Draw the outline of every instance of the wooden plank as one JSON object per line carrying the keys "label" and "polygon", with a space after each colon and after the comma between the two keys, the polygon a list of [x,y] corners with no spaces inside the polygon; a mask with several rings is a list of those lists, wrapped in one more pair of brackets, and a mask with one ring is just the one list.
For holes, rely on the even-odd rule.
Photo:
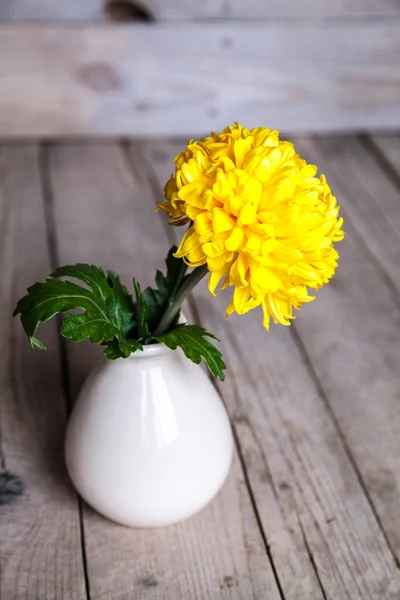
{"label": "wooden plank", "polygon": [[376,135],[372,136],[372,141],[381,152],[385,158],[392,166],[400,177],[400,134],[393,134],[391,135]]}
{"label": "wooden plank", "polygon": [[400,208],[400,195],[361,145],[344,139],[298,143],[298,148],[309,160],[317,162],[326,174],[343,207],[347,237],[341,248],[341,262],[337,278],[320,293],[322,301],[313,303],[298,322],[296,328],[342,431],[358,465],[362,477],[396,556],[400,559],[400,516],[399,505],[400,473],[399,469],[400,443],[399,369],[400,363],[399,347],[400,342],[398,290],[400,286],[398,266],[399,242],[398,228]]}
{"label": "wooden plank", "polygon": [[[278,599],[279,595],[267,554],[256,522],[241,468],[236,457],[231,475],[222,492],[208,508],[194,518],[172,528],[155,530],[134,530],[117,526],[85,507],[84,518],[87,563],[92,599],[126,600],[131,598],[184,599],[230,598],[238,599],[252,597]],[[90,261],[117,270],[128,285],[134,274],[145,286],[154,276],[156,268],[161,268],[169,246],[159,218],[154,212],[154,205],[149,199],[149,187],[138,171],[131,171],[120,148],[115,144],[56,146],[50,152],[51,177],[54,200],[57,242],[60,262]],[[68,348],[71,381],[74,393],[98,355],[91,346],[70,344]]]}
{"label": "wooden plank", "polygon": [[390,20],[355,20],[348,23],[239,23],[229,22],[179,25],[167,24],[120,26],[0,26],[0,135],[9,137],[77,135],[188,136],[201,134],[238,120],[250,127],[262,124],[293,131],[381,129],[397,126],[400,121],[400,21]]}
{"label": "wooden plank", "polygon": [[49,0],[11,0],[0,0],[0,19],[3,21],[31,21],[54,20],[101,20],[105,18],[105,14],[103,10],[103,2],[100,0],[81,0],[78,2],[69,2]]}
{"label": "wooden plank", "polygon": [[[203,18],[278,19],[312,19],[399,16],[399,6],[390,0],[353,0],[327,3],[316,0],[286,1],[272,0],[267,3],[256,0],[204,0],[200,3],[196,0],[141,0],[140,4],[157,20],[177,20]],[[108,12],[104,10],[104,3],[100,0],[80,0],[80,2],[71,2],[48,0],[12,0],[0,0],[0,19],[16,21],[39,20],[105,20]],[[110,2],[122,17],[124,15],[127,20],[131,18],[135,1]]]}
{"label": "wooden plank", "polygon": [[327,3],[316,0],[303,0],[299,1],[293,0],[282,2],[278,0],[272,0],[268,2],[261,2],[257,0],[231,0],[225,4],[223,16],[243,19],[252,18],[299,20],[332,19],[342,19],[360,17],[395,16],[399,14],[399,7],[387,0],[380,2],[373,0],[356,0]]}
{"label": "wooden plank", "polygon": [[[302,342],[288,328],[274,327],[268,334],[262,329],[261,314],[254,311],[242,317],[223,318],[229,295],[222,291],[213,300],[204,286],[196,293],[196,305],[203,324],[223,341],[223,352],[228,365],[227,381],[219,387],[234,421],[259,514],[285,598],[295,600],[321,597],[309,586],[312,572],[320,587],[319,592],[324,598],[393,600],[400,595],[400,577],[396,563],[399,547],[393,545],[400,531],[398,516],[399,492],[396,481],[400,418],[398,401],[395,405],[395,390],[400,383],[394,367],[396,347],[389,343],[387,323],[391,322],[393,339],[399,336],[392,322],[396,311],[389,292],[376,270],[353,241],[352,230],[347,223],[348,238],[342,248],[343,261],[334,284],[320,291],[318,300],[302,310],[295,325]],[[181,149],[182,144],[166,145],[149,144],[146,151],[147,163],[158,173],[160,186],[170,174],[173,155]],[[362,469],[369,494],[380,487],[379,514],[385,528],[384,532],[359,474],[357,464]],[[308,346],[322,383],[318,383],[301,344]],[[332,403],[340,426],[332,416],[325,394]],[[382,303],[381,310],[388,310],[384,318],[373,304]],[[355,466],[347,444],[358,460]],[[350,144],[350,137],[342,142]]]}
{"label": "wooden plank", "polygon": [[43,201],[39,175],[37,146],[25,146],[0,148],[0,266],[2,280],[0,288],[0,342],[1,346],[0,377],[2,451],[7,469],[23,477],[27,486],[25,494],[13,505],[0,507],[1,525],[1,573],[0,596],[6,600],[55,600],[81,600],[86,597],[81,548],[79,518],[76,496],[67,478],[63,462],[62,444],[65,422],[65,405],[55,325],[47,327],[45,337],[52,349],[49,353],[33,352],[19,321],[13,320],[11,316],[17,300],[34,281],[44,279],[50,269]]}
{"label": "wooden plank", "polygon": [[298,140],[297,149],[326,172],[344,206],[344,209],[357,233],[361,244],[366,245],[366,253],[372,255],[372,260],[377,261],[383,271],[387,271],[390,281],[389,285],[400,291],[400,263],[399,259],[400,237],[400,205],[399,190],[393,183],[360,140],[346,137],[334,137],[325,140],[313,141]]}

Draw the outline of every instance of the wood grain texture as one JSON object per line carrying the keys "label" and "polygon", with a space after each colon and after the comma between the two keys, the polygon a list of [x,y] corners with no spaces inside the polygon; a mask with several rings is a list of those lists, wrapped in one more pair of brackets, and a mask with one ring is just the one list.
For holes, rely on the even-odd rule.
{"label": "wood grain texture", "polygon": [[[397,484],[400,430],[398,360],[398,309],[379,269],[360,245],[347,218],[348,236],[342,246],[342,263],[334,282],[319,292],[317,301],[303,309],[293,330],[275,327],[267,334],[262,327],[262,316],[256,311],[227,321],[222,317],[230,295],[223,292],[212,300],[204,286],[196,293],[196,305],[203,324],[223,341],[223,352],[228,365],[227,380],[220,389],[233,419],[261,520],[285,598],[293,600],[315,598],[396,600],[400,593],[400,574],[397,566],[399,521],[398,508],[399,489]],[[183,145],[154,145],[147,147],[148,162],[159,174],[160,187],[171,171],[173,156]],[[324,160],[321,152],[312,159],[331,173],[335,154]],[[354,178],[346,177],[346,189],[351,190],[356,179],[354,164],[347,166]],[[337,151],[336,160],[349,161],[354,149],[348,153]],[[366,169],[373,169],[366,155]],[[341,147],[352,141],[344,138]],[[371,171],[371,180],[378,173]]]}
{"label": "wood grain texture", "polygon": [[0,342],[2,359],[0,363],[0,399],[2,449],[6,469],[24,478],[27,486],[25,494],[13,505],[0,507],[1,529],[1,572],[0,595],[3,600],[82,600],[86,598],[82,559],[78,508],[75,495],[66,475],[62,455],[62,443],[66,416],[55,324],[47,327],[44,337],[52,349],[51,353],[33,352],[19,321],[11,317],[16,301],[25,293],[27,286],[46,277],[50,270],[42,192],[39,176],[37,146],[30,145],[18,147],[0,147],[0,268],[1,274],[0,297]]}
{"label": "wood grain texture", "polygon": [[320,292],[321,301],[313,303],[297,322],[296,328],[346,440],[396,556],[400,559],[400,515],[398,498],[400,487],[400,382],[399,378],[400,352],[399,272],[398,268],[400,244],[398,228],[400,212],[400,195],[377,164],[373,164],[370,154],[356,141],[340,138],[306,143],[299,142],[298,149],[311,161],[319,164],[339,199],[343,209],[347,237],[341,248],[341,262],[337,276],[332,283]]}
{"label": "wood grain texture", "polygon": [[372,143],[378,148],[388,163],[392,165],[392,166],[398,175],[397,181],[400,176],[400,134],[396,134],[388,135],[377,135],[371,136]]}
{"label": "wood grain texture", "polygon": [[[390,0],[358,0],[331,2],[321,2],[317,0],[293,0],[282,2],[275,0],[264,2],[257,0],[204,0],[200,2],[196,0],[141,0],[140,5],[145,7],[157,20],[177,20],[203,18],[285,19],[349,18],[362,17],[398,16],[400,9],[398,4]],[[0,0],[0,19],[5,20],[14,20],[18,21],[35,20],[106,20],[105,3],[101,0],[81,0],[77,2],[71,2],[48,0]],[[127,0],[115,4],[131,6],[134,2]],[[126,7],[125,12],[129,12]]]}
{"label": "wood grain texture", "polygon": [[351,130],[395,127],[400,123],[400,22],[394,19],[380,20],[355,20],[348,23],[250,23],[164,24],[121,26],[0,26],[0,135],[13,137],[34,136],[131,135],[135,137],[170,135],[196,136],[238,120],[250,127],[271,124],[280,129],[295,131],[344,129]]}
{"label": "wood grain texture", "polygon": [[[279,595],[269,560],[256,522],[245,481],[236,456],[230,477],[221,494],[199,515],[177,526],[156,530],[133,530],[113,524],[86,507],[84,513],[85,544],[91,595],[92,600],[100,599],[127,600],[143,598],[166,599],[177,598],[194,599],[225,598],[241,600],[249,598],[279,600]],[[148,184],[139,171],[131,167],[124,152],[115,144],[56,146],[49,149],[49,162],[53,194],[57,244],[60,263],[87,261],[115,269],[129,287],[133,274],[145,285],[151,282],[157,268],[161,268],[169,246],[159,215],[155,214]],[[69,371],[74,396],[78,387],[99,354],[91,346],[70,344],[68,348]]]}
{"label": "wood grain texture", "polygon": [[389,286],[400,292],[400,206],[399,189],[387,175],[370,151],[370,147],[354,137],[332,137],[331,139],[311,141],[299,140],[296,145],[299,152],[310,158],[311,162],[320,166],[321,171],[326,173],[343,207],[346,215],[351,221],[351,226],[355,228],[360,247],[365,246],[365,255],[370,254],[370,259],[376,262],[383,272],[387,272]]}
{"label": "wood grain texture", "polygon": [[27,21],[58,20],[100,20],[105,17],[102,0],[81,0],[73,2],[58,0],[11,0],[0,0],[0,19],[3,21]]}

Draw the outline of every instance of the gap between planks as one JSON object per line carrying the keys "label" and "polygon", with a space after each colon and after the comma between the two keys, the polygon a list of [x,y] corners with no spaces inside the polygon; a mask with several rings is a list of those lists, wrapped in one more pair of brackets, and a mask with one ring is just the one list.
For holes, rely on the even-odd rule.
{"label": "gap between planks", "polygon": [[[142,598],[144,577],[143,569],[148,569],[156,579],[162,581],[164,587],[154,587],[154,594],[162,594],[161,598],[217,598],[223,589],[228,598],[264,597],[266,593],[277,599],[279,594],[254,518],[247,489],[236,458],[229,479],[221,493],[207,509],[192,519],[168,530],[132,531],[111,524],[84,505],[87,562],[92,597],[128,598],[128,590],[134,590]],[[146,182],[140,183],[136,174],[127,173],[126,164],[119,148],[103,144],[96,146],[53,146],[50,158],[59,258],[63,262],[96,262],[110,268],[117,266],[124,280],[132,275],[132,256],[141,256],[135,263],[138,279],[145,284],[150,283],[156,268],[161,266],[167,249],[167,241],[162,231],[159,218],[153,216],[153,209],[147,200],[149,192]],[[71,387],[74,395],[81,379],[93,362],[95,349],[79,345],[68,345]],[[108,573],[105,569],[105,553],[113,558],[116,572]],[[77,191],[71,194],[71,181]],[[74,215],[79,208],[79,219],[75,220]],[[170,545],[176,550],[171,556]],[[118,577],[118,586],[113,584]]]}
{"label": "gap between planks", "polygon": [[[38,167],[43,201],[45,225],[51,272],[55,271],[59,263],[56,235],[56,227],[53,202],[53,196],[49,170],[50,168],[48,157],[49,148],[52,148],[48,144],[41,142],[38,147]],[[57,335],[58,343],[62,384],[66,406],[66,413],[68,419],[72,410],[73,405],[71,391],[68,376],[69,367],[68,362],[68,356],[66,350],[66,339],[59,335]],[[83,501],[79,494],[75,492],[77,501],[79,518],[80,538],[85,589],[87,600],[91,600],[90,589],[90,583],[88,574],[85,544],[85,535],[83,515]],[[58,329],[62,323],[61,315],[57,315],[56,320]]]}
{"label": "gap between planks", "polygon": [[[232,19],[281,21],[300,20],[312,21],[325,20],[339,20],[364,19],[395,18],[399,16],[399,7],[389,0],[383,0],[379,3],[362,0],[353,0],[349,2],[327,3],[316,0],[290,0],[284,3],[274,0],[265,4],[257,0],[204,0],[200,3],[196,0],[171,0],[167,2],[160,0],[142,0],[138,6],[145,9],[157,21],[170,20],[189,22],[198,19]],[[101,0],[81,0],[81,2],[69,2],[61,3],[44,0],[33,4],[30,0],[14,0],[10,3],[6,2],[0,3],[0,19],[4,22],[10,21],[19,22],[39,21],[68,22],[74,21],[91,22],[108,22],[114,16],[115,20],[129,22],[135,21],[135,2],[105,2]],[[109,10],[106,4],[112,5]]]}
{"label": "gap between planks", "polygon": [[[121,141],[120,144],[121,151],[128,168],[135,178],[140,171],[146,178],[153,197],[154,204],[157,205],[162,202],[163,198],[162,188],[160,188],[160,183],[157,177],[145,155],[141,153],[136,153],[132,151],[132,146],[127,141]],[[232,429],[236,448],[251,502],[254,514],[267,556],[268,556],[281,599],[286,600],[273,559],[267,537],[263,527],[257,504],[250,481],[247,466],[243,454],[236,428],[231,419]],[[167,219],[163,218],[162,225],[168,239],[172,245],[177,245],[179,241],[176,230],[169,225]],[[195,299],[192,294],[187,300],[189,308],[189,314],[193,319],[195,323],[201,324],[201,319]],[[209,377],[215,388],[219,391],[214,378],[210,374]],[[222,396],[221,397],[227,410],[228,410]]]}
{"label": "gap between planks", "polygon": [[[396,555],[392,548],[385,530],[379,518],[378,514],[374,505],[371,499],[367,493],[367,499],[369,503],[376,522],[383,535],[387,545],[391,553],[393,558],[396,565],[398,565],[398,560]],[[359,480],[359,482],[363,491],[366,491],[367,489],[362,479],[356,464],[350,452],[348,456],[355,472],[356,476]],[[334,419],[334,424],[338,434],[341,439],[344,446],[346,453],[349,453],[348,447],[345,436],[344,436],[337,419]],[[320,391],[323,391],[323,387],[318,377],[314,374],[314,384],[316,384]],[[330,406],[329,410],[331,417],[335,416]],[[299,341],[300,339],[296,331],[295,338]],[[163,172],[164,179],[168,173]],[[304,347],[302,353],[304,360]],[[173,154],[171,150],[170,151],[171,158]],[[309,357],[307,361],[311,364]],[[321,399],[324,400],[323,396]],[[326,397],[325,402],[326,404]]]}
{"label": "gap between planks", "polygon": [[27,485],[26,493],[14,504],[0,507],[2,520],[1,558],[2,563],[1,596],[8,600],[23,600],[46,599],[80,600],[86,596],[79,541],[79,518],[75,496],[63,466],[61,441],[65,424],[65,399],[61,382],[60,363],[55,323],[43,327],[43,339],[55,346],[52,353],[33,352],[19,322],[10,317],[16,302],[33,280],[42,280],[48,273],[50,268],[46,234],[43,198],[38,166],[38,149],[36,143],[21,146],[1,146],[0,151],[0,216],[3,228],[1,261],[2,283],[0,294],[3,318],[0,325],[4,359],[0,371],[1,389],[2,443],[8,469],[24,478]]}
{"label": "gap between planks", "polygon": [[[250,481],[253,481],[253,491],[252,491],[256,504],[259,508],[260,514],[260,519],[266,523],[266,531],[270,530],[271,526],[266,519],[265,504],[267,504],[269,514],[267,519],[271,519],[271,513],[274,514],[274,506],[272,500],[271,502],[264,500],[264,507],[260,500],[260,492],[256,485],[254,485],[254,466],[253,461],[262,460],[265,466],[267,459],[262,444],[265,444],[264,440],[255,440],[254,435],[251,434],[251,429],[249,425],[250,422],[243,415],[233,413],[233,418],[238,437],[242,442],[241,452],[242,451],[243,460],[246,464],[246,468],[248,469],[248,476]],[[321,557],[315,552],[316,544],[316,539],[315,534],[306,515],[299,509],[296,502],[294,504],[294,509],[296,513],[296,517],[300,532],[303,538],[303,544],[308,555],[309,561],[315,560],[315,567],[317,575],[319,574],[318,567],[320,570]],[[292,492],[283,485],[285,482],[281,482],[276,485],[273,481],[271,473],[272,471],[270,466],[268,464],[268,470],[270,474],[269,481],[271,482],[272,490],[276,498],[282,500],[282,496]],[[207,314],[204,309],[208,304],[204,302],[204,297],[200,295],[198,303],[197,299],[195,303],[198,310],[199,314],[207,319]],[[325,586],[328,591],[324,592],[324,587],[322,587],[323,593],[327,593],[328,597],[332,597],[329,585],[332,585],[332,582],[323,570],[321,572],[323,576],[324,582],[323,584],[321,578],[321,586]],[[95,525],[99,531],[110,531],[110,528],[106,528],[102,529],[100,525],[101,519],[92,520],[89,513],[89,523],[91,528]],[[365,593],[365,597],[376,598],[376,591],[372,584],[370,588],[366,588]],[[345,597],[345,584],[343,583],[333,582],[336,586],[336,590],[340,589],[343,592],[341,596],[335,596],[339,598]],[[261,457],[255,459],[251,454],[258,443],[261,450]],[[305,503],[307,501],[307,497],[309,493],[307,490],[307,477],[305,477],[305,486],[301,493]],[[278,433],[275,429],[275,434],[277,442],[281,442],[280,437],[284,439],[285,431],[279,431]],[[273,469],[275,478],[277,477],[276,472],[276,462],[271,454],[271,459],[274,469]],[[286,594],[287,599],[294,597],[293,591],[289,588]],[[272,543],[271,550],[275,557],[277,556],[276,544]],[[282,568],[281,558],[278,553],[277,569]],[[356,589],[354,596],[354,598],[358,598],[362,592],[362,590]],[[307,600],[319,597],[315,591],[315,595],[310,595],[304,597],[308,599]],[[247,370],[250,377],[253,371],[251,365],[248,365]],[[62,225],[59,219],[54,219],[58,224],[58,229],[62,228]],[[226,395],[229,399],[230,393],[230,389],[229,384],[226,391]],[[260,393],[256,385],[255,390],[255,397],[257,398]],[[365,507],[361,502],[360,510],[361,514],[365,510]],[[329,546],[325,552],[321,551],[321,555],[324,557],[329,550],[330,552]],[[285,587],[288,586],[288,581],[284,579],[283,583]],[[116,190],[116,195],[126,192]],[[239,363],[236,362],[236,367],[240,373]],[[266,493],[268,485],[266,485],[262,488]],[[313,519],[313,513],[310,511],[310,518]],[[162,259],[159,255],[158,259],[159,263]],[[235,339],[233,332],[231,335],[232,339]],[[120,218],[117,214],[116,221]],[[385,600],[390,597],[385,595]],[[334,538],[334,530],[331,534]],[[301,384],[301,378],[299,375],[299,380]],[[296,442],[294,442],[294,449],[296,446]],[[334,547],[337,554],[338,549]],[[94,163],[89,162],[89,166]],[[68,197],[64,195],[64,200]],[[244,332],[244,327],[240,329]],[[225,330],[224,335],[226,335],[227,330]],[[234,382],[232,382],[232,387],[234,387]],[[239,351],[236,355],[240,356]],[[137,171],[134,177],[137,177]],[[373,528],[373,522],[370,526]],[[97,582],[96,584],[98,590],[99,590]],[[310,533],[311,531],[311,537],[309,540]],[[66,242],[64,240],[64,248]],[[254,375],[258,375],[256,371]],[[293,447],[293,439],[291,443]],[[246,444],[242,444],[245,440]],[[286,514],[290,516],[290,512]],[[320,539],[324,539],[322,535]],[[71,239],[71,244],[74,242]],[[220,314],[219,319],[222,318]],[[328,581],[328,587],[326,584]],[[346,585],[349,585],[347,581]],[[117,541],[116,543],[121,543]],[[58,201],[59,204],[60,199]]]}

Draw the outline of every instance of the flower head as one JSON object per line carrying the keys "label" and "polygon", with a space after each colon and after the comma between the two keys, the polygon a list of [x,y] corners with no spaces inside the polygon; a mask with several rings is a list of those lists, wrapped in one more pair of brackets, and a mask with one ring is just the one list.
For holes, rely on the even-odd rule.
{"label": "flower head", "polygon": [[227,309],[228,315],[235,311],[240,315],[255,307],[261,306],[264,314],[264,327],[269,328],[270,316],[275,321],[288,326],[293,317],[292,310],[313,299],[307,288],[318,289],[330,280],[337,266],[338,254],[332,243],[343,239],[342,218],[338,218],[339,208],[324,176],[316,177],[317,167],[306,162],[296,152],[293,144],[279,139],[278,132],[261,127],[249,130],[237,124],[199,141],[190,141],[185,151],[175,158],[176,172],[165,185],[165,202],[159,207],[167,212],[172,225],[190,224],[175,254],[193,268],[206,264],[209,271],[209,291],[214,295],[217,287],[234,286],[233,298]]}

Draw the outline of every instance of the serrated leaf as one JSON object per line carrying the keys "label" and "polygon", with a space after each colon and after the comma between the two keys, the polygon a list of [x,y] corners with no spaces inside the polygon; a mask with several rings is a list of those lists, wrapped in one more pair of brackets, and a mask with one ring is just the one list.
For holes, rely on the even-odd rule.
{"label": "serrated leaf", "polygon": [[47,349],[44,343],[43,343],[38,339],[34,337],[31,339],[31,343],[32,347],[36,347],[41,350],[45,350]]}
{"label": "serrated leaf", "polygon": [[51,276],[55,278],[66,277],[70,277],[82,281],[91,288],[95,296],[105,304],[107,314],[113,324],[124,336],[128,336],[135,326],[133,318],[134,312],[132,298],[127,289],[120,281],[119,276],[112,271],[107,271],[107,277],[102,269],[94,265],[80,264],[68,265],[58,268]]}
{"label": "serrated leaf", "polygon": [[183,281],[187,270],[187,266],[182,259],[173,257],[177,249],[174,245],[170,250],[165,261],[167,269],[166,276],[158,269],[155,279],[157,288],[146,288],[143,293],[147,308],[148,314],[148,324],[150,332],[153,332],[164,314],[168,306],[172,303],[175,298],[176,293]]}
{"label": "serrated leaf", "polygon": [[144,301],[146,306],[147,312],[147,318],[148,328],[150,332],[154,331],[154,330],[160,319],[161,309],[157,298],[156,291],[148,286],[142,293]]}
{"label": "serrated leaf", "polygon": [[37,283],[28,288],[28,294],[21,299],[17,304],[14,315],[21,314],[21,322],[30,340],[32,346],[42,347],[44,346],[34,335],[39,324],[49,320],[58,313],[64,313],[79,308],[88,311],[95,312],[105,320],[106,316],[99,308],[93,294],[88,290],[68,281],[63,281],[56,279],[49,279],[42,283]]}
{"label": "serrated leaf", "polygon": [[96,296],[104,300],[109,295],[109,286],[103,270],[98,266],[79,263],[75,265],[68,265],[57,268],[55,272],[51,274],[52,278],[70,277],[82,281],[88,285]]}
{"label": "serrated leaf", "polygon": [[102,342],[105,347],[104,353],[109,359],[114,360],[121,358],[127,358],[133,353],[137,350],[143,350],[143,346],[139,343],[133,340],[121,342],[116,339],[109,342]]}
{"label": "serrated leaf", "polygon": [[167,293],[169,292],[170,298],[174,298],[176,293],[178,289],[181,285],[185,276],[188,267],[181,258],[177,258],[173,255],[177,252],[177,247],[173,246],[170,250],[167,256],[166,260],[167,272],[164,283],[165,283]]}
{"label": "serrated leaf", "polygon": [[[34,336],[38,325],[52,318],[56,313],[66,313],[79,308],[84,312],[77,314],[70,314],[65,317],[61,329],[61,334],[77,342],[89,338],[92,343],[102,343],[107,346],[105,353],[114,357],[128,356],[142,345],[129,337],[135,326],[133,301],[126,288],[121,283],[118,276],[112,272],[108,272],[107,278],[101,268],[90,265],[78,264],[61,267],[53,273],[54,279],[49,279],[42,283],[37,283],[28,289],[28,293],[18,303],[13,315],[21,314],[21,321],[32,345],[42,349],[46,347]],[[58,279],[63,276],[78,279],[90,287],[89,290],[75,283]]]}
{"label": "serrated leaf", "polygon": [[163,343],[168,347],[174,350],[179,346],[182,350],[187,358],[198,364],[204,359],[211,373],[216,377],[222,380],[225,378],[224,371],[226,367],[220,352],[216,347],[205,338],[211,338],[218,341],[216,337],[199,326],[189,325],[180,325],[180,326],[163,334],[156,339]]}
{"label": "serrated leaf", "polygon": [[92,343],[97,344],[103,341],[110,341],[114,339],[117,331],[115,327],[113,326],[95,311],[88,311],[83,314],[73,314],[65,317],[62,324],[60,333],[65,337],[71,339],[76,342],[82,341],[88,337]]}
{"label": "serrated leaf", "polygon": [[107,358],[111,360],[115,360],[121,358],[127,358],[126,354],[122,352],[117,340],[115,338],[114,340],[108,343],[104,343],[105,348],[104,353],[107,357]]}
{"label": "serrated leaf", "polygon": [[139,284],[136,280],[133,281],[136,299],[136,310],[137,332],[137,337],[139,341],[144,343],[151,337],[149,333],[148,324],[148,315],[146,303]]}
{"label": "serrated leaf", "polygon": [[121,283],[118,275],[112,271],[108,271],[108,283],[114,292],[106,299],[107,310],[113,323],[118,329],[124,337],[128,338],[133,331],[136,325],[134,314],[134,307],[132,297],[125,286]]}

